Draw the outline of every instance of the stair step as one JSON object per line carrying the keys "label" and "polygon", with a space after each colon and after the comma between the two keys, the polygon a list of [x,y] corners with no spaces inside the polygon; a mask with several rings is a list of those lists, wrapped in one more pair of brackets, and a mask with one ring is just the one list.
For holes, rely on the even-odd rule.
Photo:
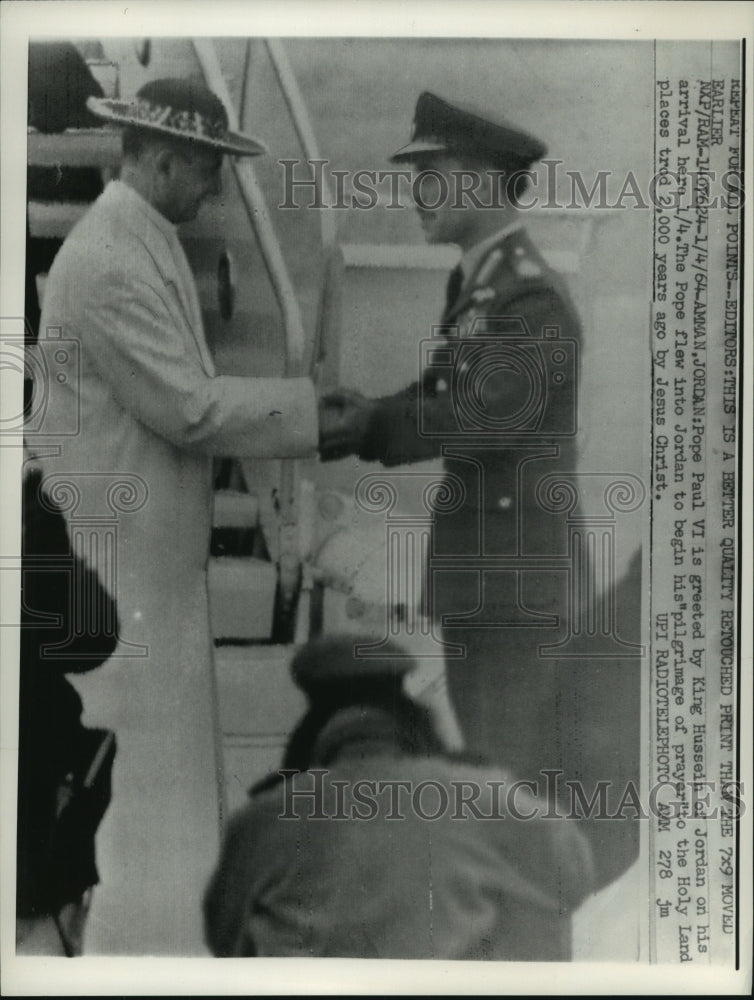
{"label": "stair step", "polygon": [[208,560],[208,584],[211,633],[216,639],[247,640],[269,639],[272,631],[274,605],[277,583],[277,569],[274,563],[258,559],[225,556]]}
{"label": "stair step", "polygon": [[120,163],[121,153],[121,134],[119,130],[101,128],[103,129],[69,130],[62,133],[44,133],[29,129],[27,141],[27,161],[30,166],[114,167]]}
{"label": "stair step", "polygon": [[281,764],[290,733],[306,709],[306,698],[292,681],[289,666],[295,647],[282,645],[258,645],[247,647],[220,647],[215,649],[214,657],[219,703],[219,720],[222,737],[226,803],[231,811],[246,804],[248,787],[278,770]]}
{"label": "stair step", "polygon": [[228,743],[241,745],[253,741],[263,740],[275,743],[284,742],[306,705],[305,696],[292,681],[289,666],[295,647],[279,645],[259,645],[247,647],[216,647],[214,658],[218,684],[220,727]]}
{"label": "stair step", "polygon": [[29,201],[28,206],[29,229],[31,237],[64,239],[90,206],[84,202],[49,202]]}
{"label": "stair step", "polygon": [[213,528],[256,528],[258,524],[259,504],[256,495],[229,490],[217,490],[214,495]]}

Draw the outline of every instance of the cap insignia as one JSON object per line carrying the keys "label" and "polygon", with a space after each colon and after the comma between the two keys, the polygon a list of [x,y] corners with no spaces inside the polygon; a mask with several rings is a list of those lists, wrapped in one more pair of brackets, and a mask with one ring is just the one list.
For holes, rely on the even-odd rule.
{"label": "cap insignia", "polygon": [[[516,252],[517,258],[514,262],[514,270],[518,277],[523,278],[534,278],[542,275],[542,269],[532,258],[524,256],[522,248],[518,248]],[[521,255],[519,257],[519,250]]]}
{"label": "cap insignia", "polygon": [[495,297],[495,290],[487,285],[486,287],[478,287],[473,290],[470,297],[474,305],[480,305],[492,301]]}

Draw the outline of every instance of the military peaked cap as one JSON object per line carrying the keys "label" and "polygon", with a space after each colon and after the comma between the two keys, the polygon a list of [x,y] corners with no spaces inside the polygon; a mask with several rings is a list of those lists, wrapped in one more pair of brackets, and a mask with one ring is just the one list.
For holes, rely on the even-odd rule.
{"label": "military peaked cap", "polygon": [[425,90],[418,99],[411,134],[411,141],[400,149],[390,158],[392,162],[412,161],[433,153],[448,153],[478,156],[506,166],[512,162],[518,166],[525,167],[544,156],[548,150],[541,141],[501,118],[494,119],[472,107],[450,103]]}

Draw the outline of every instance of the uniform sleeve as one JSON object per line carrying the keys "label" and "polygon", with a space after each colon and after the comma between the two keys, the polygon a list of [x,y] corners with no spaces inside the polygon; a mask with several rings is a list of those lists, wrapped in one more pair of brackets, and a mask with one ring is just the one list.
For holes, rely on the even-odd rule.
{"label": "uniform sleeve", "polygon": [[[534,345],[543,338],[543,329],[566,345],[566,378],[555,397],[541,399],[550,425],[561,427],[571,421],[575,402],[579,333],[577,318],[566,301],[550,285],[531,289],[507,301],[493,303],[486,313],[484,331],[464,339],[448,341],[452,354],[452,365],[425,370],[421,380],[399,393],[378,400],[359,454],[362,459],[392,466],[437,457],[449,435],[478,435],[505,425],[512,414],[523,413],[530,402],[531,380],[516,362],[516,354],[509,349],[511,324],[523,321],[524,330],[517,342],[524,340]],[[543,365],[545,386],[548,373],[546,360]]]}
{"label": "uniform sleeve", "polygon": [[209,454],[254,457],[299,457],[315,453],[317,442],[317,411],[313,384],[309,378],[256,378],[229,376],[208,376],[194,352],[186,350],[185,340],[159,290],[146,281],[127,280],[123,274],[111,273],[101,280],[106,293],[90,287],[84,301],[91,303],[78,333],[91,360],[121,406],[156,433],[180,447]]}
{"label": "uniform sleeve", "polygon": [[441,452],[441,438],[423,433],[423,418],[432,418],[435,426],[452,423],[452,411],[447,405],[447,400],[438,398],[436,388],[429,378],[420,383],[416,382],[400,392],[377,400],[358,456],[365,461],[379,461],[387,467],[421,461],[439,456]]}

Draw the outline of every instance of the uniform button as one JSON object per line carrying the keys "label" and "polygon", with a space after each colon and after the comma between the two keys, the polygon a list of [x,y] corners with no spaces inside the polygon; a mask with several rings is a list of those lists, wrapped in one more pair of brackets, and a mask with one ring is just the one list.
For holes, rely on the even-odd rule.
{"label": "uniform button", "polygon": [[443,392],[447,391],[448,387],[447,382],[443,379],[438,379],[436,383],[436,390],[439,392]]}
{"label": "uniform button", "polygon": [[504,510],[506,510],[510,508],[512,504],[512,500],[510,496],[504,496],[499,498],[498,503],[498,507]]}

